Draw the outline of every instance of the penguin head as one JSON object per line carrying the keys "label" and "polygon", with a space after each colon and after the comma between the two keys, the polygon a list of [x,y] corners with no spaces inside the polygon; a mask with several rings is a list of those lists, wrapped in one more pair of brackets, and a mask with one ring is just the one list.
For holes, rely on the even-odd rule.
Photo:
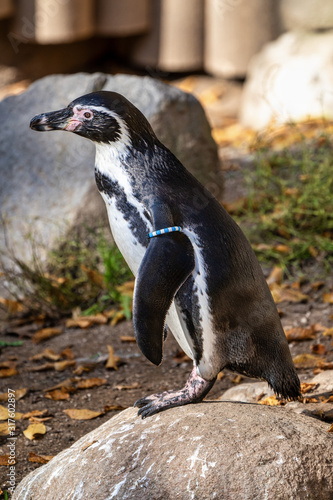
{"label": "penguin head", "polygon": [[97,143],[103,143],[110,144],[120,142],[127,146],[133,146],[133,140],[137,135],[149,142],[155,135],[149,123],[142,113],[129,101],[124,97],[116,92],[102,91],[98,91],[80,97],[71,102],[66,108],[56,111],[41,114],[34,117],[30,123],[30,128],[37,131],[64,130],[83,136]]}

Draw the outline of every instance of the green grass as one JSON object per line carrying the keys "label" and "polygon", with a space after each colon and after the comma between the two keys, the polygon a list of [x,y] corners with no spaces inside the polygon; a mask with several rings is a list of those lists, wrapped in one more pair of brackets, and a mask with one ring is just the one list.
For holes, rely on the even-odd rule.
{"label": "green grass", "polygon": [[309,141],[305,140],[299,145],[275,152],[264,149],[256,151],[254,169],[246,174],[248,197],[244,206],[236,215],[238,222],[244,229],[253,245],[259,259],[268,264],[276,264],[286,268],[292,264],[301,268],[303,264],[314,259],[320,261],[328,268],[332,265],[333,257],[333,141],[325,135],[316,140]]}
{"label": "green grass", "polygon": [[132,274],[117,247],[106,240],[102,234],[91,232],[86,238],[82,239],[63,240],[56,250],[49,251],[46,261],[40,257],[46,251],[35,242],[31,240],[32,260],[27,263],[11,254],[12,266],[2,268],[2,282],[11,283],[11,293],[14,299],[23,304],[29,314],[43,314],[50,318],[54,318],[71,314],[73,310],[80,308],[83,314],[95,314],[116,305],[123,307],[125,316],[131,318],[131,297],[123,294],[117,289],[121,284],[133,278]]}

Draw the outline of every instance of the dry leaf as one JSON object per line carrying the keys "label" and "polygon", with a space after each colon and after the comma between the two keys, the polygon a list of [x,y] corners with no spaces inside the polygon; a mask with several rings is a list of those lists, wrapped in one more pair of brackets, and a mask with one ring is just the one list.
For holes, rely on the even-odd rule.
{"label": "dry leaf", "polygon": [[29,368],[29,371],[32,372],[38,372],[52,370],[54,369],[54,363],[53,363],[48,362],[41,365],[34,367]]}
{"label": "dry leaf", "polygon": [[87,316],[79,316],[73,315],[75,316],[71,319],[67,320],[66,325],[67,328],[80,327],[78,328],[85,329],[95,324],[106,324],[108,320],[108,318],[104,315],[100,313],[99,314]]}
{"label": "dry leaf", "polygon": [[217,381],[220,380],[225,377],[224,371],[223,373],[222,371],[218,373],[217,377]]}
{"label": "dry leaf", "polygon": [[235,376],[232,380],[232,383],[237,384],[239,384],[243,379],[244,378],[240,375]]}
{"label": "dry leaf", "polygon": [[323,355],[326,353],[326,349],[325,345],[321,344],[315,344],[311,346],[311,350],[314,354]]}
{"label": "dry leaf", "polygon": [[62,334],[63,330],[60,328],[53,327],[51,328],[44,328],[38,331],[34,334],[32,338],[33,342],[37,344],[54,336]]}
{"label": "dry leaf", "polygon": [[319,384],[313,383],[301,383],[301,393],[304,394],[313,391],[318,385]]}
{"label": "dry leaf", "polygon": [[30,412],[23,414],[22,419],[28,419],[32,417],[40,417],[45,416],[48,412],[48,410],[46,409],[44,410],[34,410]]}
{"label": "dry leaf", "polygon": [[27,439],[32,440],[36,438],[36,437],[40,435],[44,435],[46,433],[46,429],[45,425],[41,423],[36,423],[38,424],[30,424],[27,429],[23,431],[23,433]]}
{"label": "dry leaf", "polygon": [[[27,389],[25,388],[21,388],[23,389],[19,389],[15,390],[15,400],[17,401],[21,399],[27,394]],[[0,401],[8,401],[8,392],[6,392],[0,394]]]}
{"label": "dry leaf", "polygon": [[44,392],[48,392],[52,391],[56,389],[66,389],[67,392],[74,392],[77,390],[76,389],[73,384],[74,384],[80,379],[76,377],[72,377],[72,378],[65,379],[65,380],[59,383],[58,384],[47,389],[44,389]]}
{"label": "dry leaf", "polygon": [[105,405],[104,408],[104,412],[123,410],[128,408],[120,405]]}
{"label": "dry leaf", "polygon": [[333,362],[331,362],[319,361],[317,367],[321,370],[329,370],[333,369]]}
{"label": "dry leaf", "polygon": [[68,392],[66,392],[66,390],[59,389],[55,389],[51,391],[49,391],[45,394],[45,398],[46,398],[57,401],[64,400],[69,400],[70,398],[70,396]]}
{"label": "dry leaf", "polygon": [[78,420],[88,420],[93,419],[100,416],[104,414],[104,412],[98,412],[87,409],[67,409],[62,411],[67,414],[71,419]]}
{"label": "dry leaf", "polygon": [[77,366],[77,368],[72,372],[76,375],[81,375],[83,374],[81,373],[93,371],[96,366],[96,363],[90,362],[92,363],[85,363],[87,364]]}
{"label": "dry leaf", "polygon": [[38,455],[37,455],[33,452],[29,452],[29,459],[28,457],[29,462],[37,463],[41,464],[45,464],[49,462],[54,456]]}
{"label": "dry leaf", "polygon": [[20,420],[22,418],[23,414],[15,411],[16,412],[12,412],[8,410],[8,408],[1,406],[0,407],[0,421],[8,420],[8,418],[16,420]]}
{"label": "dry leaf", "polygon": [[319,403],[320,401],[316,398],[312,397],[314,398],[303,398],[302,400],[303,404],[314,403]]}
{"label": "dry leaf", "polygon": [[333,304],[333,292],[329,292],[331,293],[324,293],[322,298],[325,303],[328,303]]}
{"label": "dry leaf", "polygon": [[137,382],[136,382],[131,385],[117,385],[116,384],[115,389],[122,390],[129,390],[139,388],[142,386]]}
{"label": "dry leaf", "polygon": [[134,336],[120,336],[120,340],[123,342],[130,343],[136,343],[136,340]]}
{"label": "dry leaf", "polygon": [[120,358],[114,355],[114,351],[112,346],[108,345],[107,347],[109,352],[109,356],[105,366],[105,368],[110,369],[118,370],[118,368],[117,364],[120,360]]}
{"label": "dry leaf", "polygon": [[[0,466],[7,466],[16,464],[16,461],[14,457],[10,457],[10,455],[1,455],[0,458]],[[10,462],[9,464],[9,460],[10,458]],[[14,461],[12,464],[12,460]]]}
{"label": "dry leaf", "polygon": [[333,337],[333,328],[329,328],[327,329],[323,332],[324,337],[325,336],[329,336]]}
{"label": "dry leaf", "polygon": [[295,341],[301,341],[305,340],[314,339],[316,336],[314,332],[312,327],[307,328],[299,327],[294,327],[296,328],[292,328],[285,330],[285,334],[287,338],[288,342]]}
{"label": "dry leaf", "polygon": [[54,363],[54,369],[59,372],[63,371],[68,368],[76,365],[76,361],[72,360],[65,360],[63,361],[59,361]]}
{"label": "dry leaf", "polygon": [[78,389],[86,389],[94,387],[97,387],[106,384],[107,380],[104,378],[89,378],[91,379],[86,379],[80,380],[77,384]]}
{"label": "dry leaf", "polygon": [[272,396],[267,397],[264,399],[259,401],[258,403],[260,404],[272,406],[280,406],[285,404],[285,402],[277,399],[278,398],[274,395]]}
{"label": "dry leaf", "polygon": [[24,310],[24,306],[19,302],[14,300],[11,300],[6,298],[0,297],[0,304],[3,304],[7,310],[9,314],[14,314],[18,312],[20,312]]}
{"label": "dry leaf", "polygon": [[97,271],[89,268],[82,264],[81,267],[81,268],[87,275],[90,281],[97,285],[101,287],[104,287],[105,283],[103,275]]}
{"label": "dry leaf", "polygon": [[68,347],[61,351],[60,355],[61,357],[65,357],[69,360],[73,360],[75,357],[75,356],[71,348],[69,347]]}
{"label": "dry leaf", "polygon": [[327,431],[328,432],[333,432],[333,422]]}
{"label": "dry leaf", "polygon": [[6,378],[11,377],[18,374],[18,372],[15,367],[11,367],[9,368],[4,368],[0,369],[0,378]]}
{"label": "dry leaf", "polygon": [[115,326],[121,321],[125,320],[126,318],[126,317],[123,311],[118,311],[113,317],[110,323],[111,326]]}
{"label": "dry leaf", "polygon": [[312,289],[316,291],[323,287],[325,284],[325,282],[323,281],[318,281],[311,284]]}
{"label": "dry leaf", "polygon": [[317,366],[319,360],[317,356],[310,354],[303,353],[305,354],[296,355],[293,359],[294,364],[296,364],[300,367],[305,368],[309,368]]}
{"label": "dry leaf", "polygon": [[84,319],[68,319],[66,322],[66,328],[77,328],[85,329],[91,326],[92,326],[92,322],[90,320]]}
{"label": "dry leaf", "polygon": [[282,285],[280,286],[274,282],[271,286],[271,292],[275,303],[279,303],[284,301],[293,302],[304,302],[308,300],[308,296],[293,288],[286,286],[288,285]]}
{"label": "dry leaf", "polygon": [[332,395],[327,399],[323,399],[322,402],[325,403],[329,403],[327,402],[333,403],[333,395]]}
{"label": "dry leaf", "polygon": [[60,355],[55,353],[52,349],[44,349],[43,351],[29,358],[30,361],[37,361],[43,359],[43,358],[54,361],[58,361],[59,360],[61,356]]}
{"label": "dry leaf", "polygon": [[272,283],[276,283],[280,285],[282,281],[283,275],[283,271],[281,267],[275,266],[272,270],[267,280],[268,285],[271,285]]}
{"label": "dry leaf", "polygon": [[10,431],[9,430],[8,422],[0,422],[0,436],[5,436],[9,435]]}

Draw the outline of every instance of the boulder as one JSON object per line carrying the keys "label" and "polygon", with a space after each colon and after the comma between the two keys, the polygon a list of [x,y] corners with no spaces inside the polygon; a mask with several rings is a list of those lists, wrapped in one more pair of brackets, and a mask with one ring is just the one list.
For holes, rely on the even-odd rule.
{"label": "boulder", "polygon": [[269,44],[257,55],[251,61],[243,93],[240,114],[241,123],[245,126],[258,130],[263,129],[273,120],[278,123],[298,121],[311,117],[333,117],[333,31],[325,32],[291,32],[283,35],[275,41]]}
{"label": "boulder", "polygon": [[305,416],[292,413],[284,408],[236,403],[207,402],[199,404],[174,408],[144,420],[137,417],[137,412],[134,408],[127,409],[84,437],[23,479],[16,489],[12,500],[76,500],[96,498],[100,500],[119,499],[201,499],[266,499],[313,498],[320,500],[330,500],[333,488],[333,434],[327,433],[328,425]]}
{"label": "boulder", "polygon": [[[52,247],[62,233],[72,232],[74,228],[87,226],[94,228],[103,215],[106,225],[105,208],[94,182],[94,146],[91,142],[73,134],[61,132],[37,133],[29,129],[29,122],[34,115],[63,107],[76,97],[97,90],[112,90],[123,94],[146,115],[161,141],[166,144],[193,174],[206,184],[212,180],[216,183],[219,165],[216,145],[211,136],[209,125],[202,107],[193,96],[173,87],[151,78],[124,75],[88,74],[50,76],[37,81],[23,94],[10,97],[0,102],[0,111],[2,119],[2,138],[0,144],[0,174],[2,180],[0,190],[0,208],[10,246],[14,248],[16,256],[27,258],[31,249],[25,238],[28,234]],[[0,251],[4,249],[6,239],[0,236]]]}
{"label": "boulder", "polygon": [[280,0],[280,9],[282,21],[286,29],[293,30],[315,30],[333,28],[333,4],[331,0]]}

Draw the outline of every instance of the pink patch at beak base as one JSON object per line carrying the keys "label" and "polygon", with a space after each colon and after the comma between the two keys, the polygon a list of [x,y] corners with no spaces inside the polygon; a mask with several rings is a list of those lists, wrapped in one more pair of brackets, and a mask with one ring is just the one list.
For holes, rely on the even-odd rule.
{"label": "pink patch at beak base", "polygon": [[83,123],[80,121],[75,119],[71,119],[67,122],[69,123],[64,127],[64,130],[70,131],[74,131]]}

